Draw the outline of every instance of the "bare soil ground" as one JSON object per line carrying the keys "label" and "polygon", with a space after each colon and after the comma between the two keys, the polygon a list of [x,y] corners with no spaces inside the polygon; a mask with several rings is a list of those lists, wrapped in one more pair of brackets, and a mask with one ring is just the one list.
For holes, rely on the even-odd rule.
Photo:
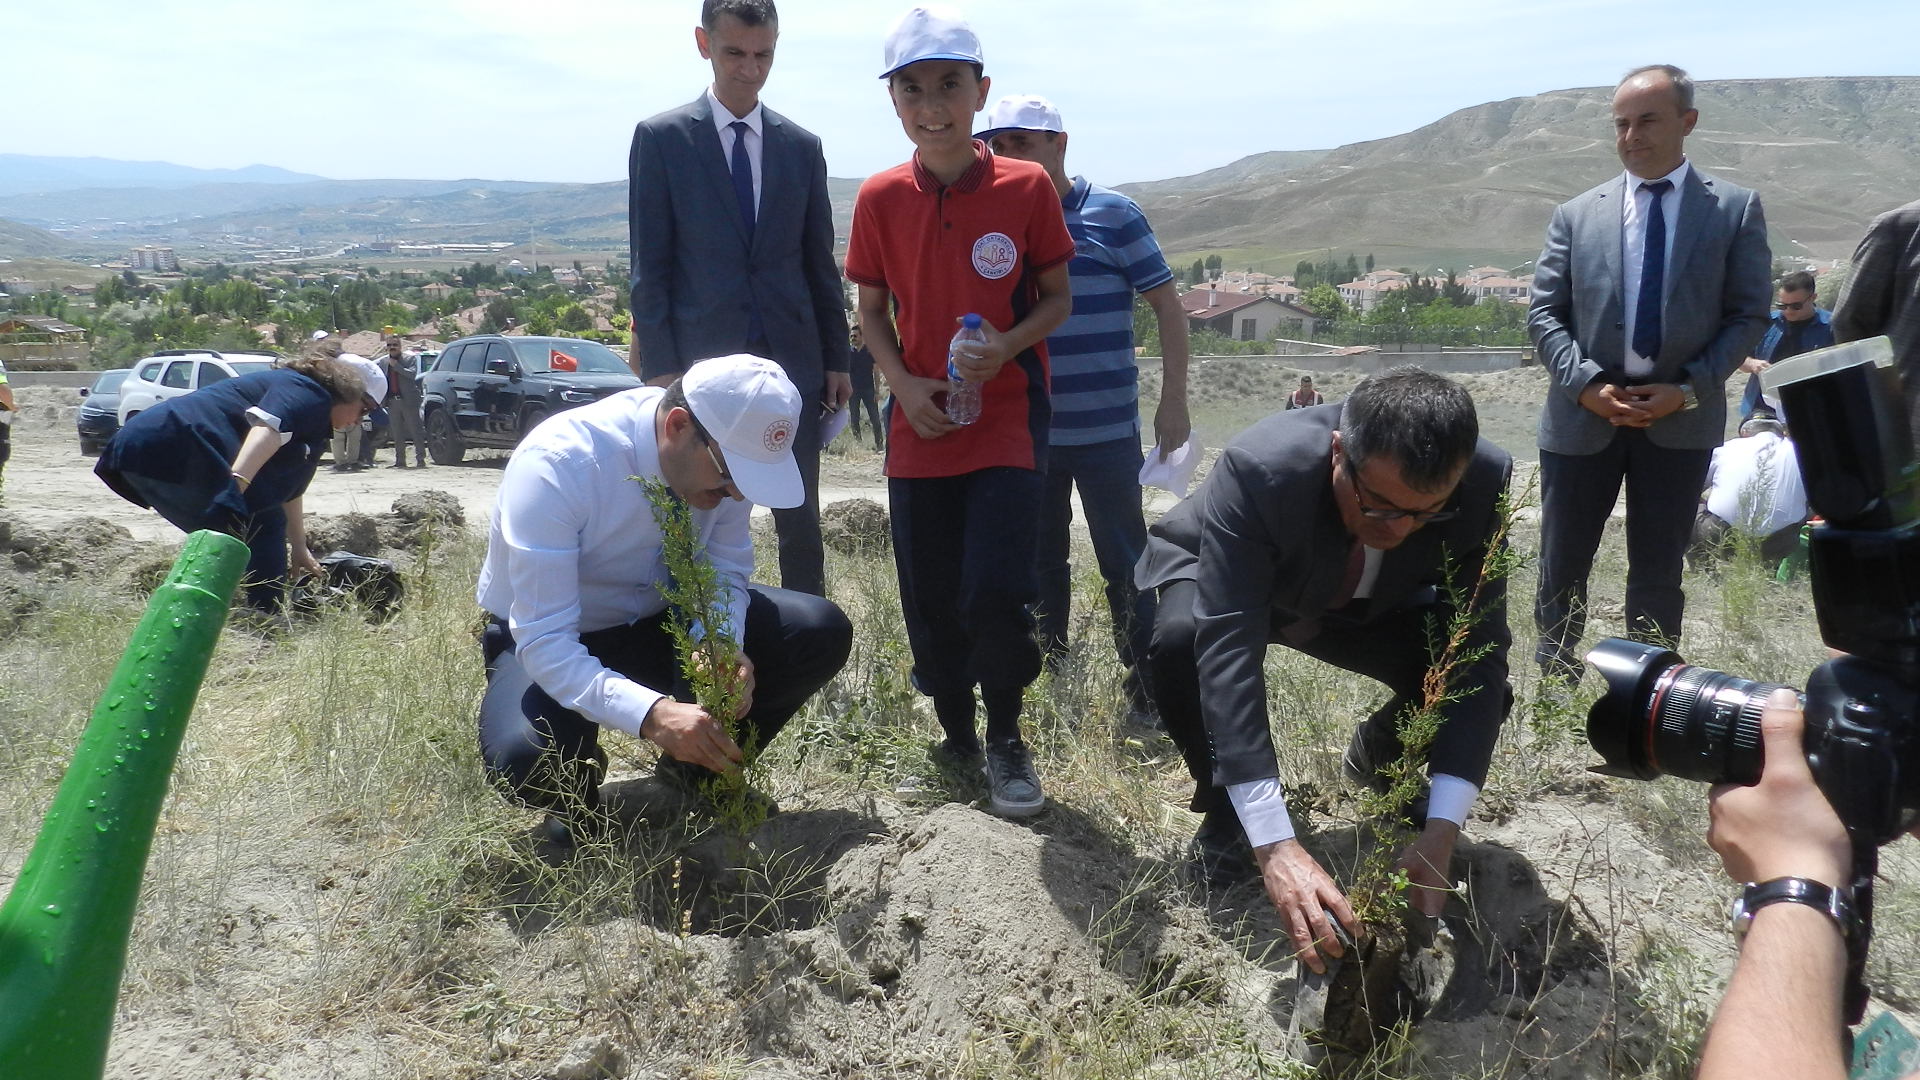
{"label": "bare soil ground", "polygon": [[[610,735],[619,839],[570,864],[554,866],[531,831],[538,818],[501,800],[480,777],[472,727],[481,681],[471,590],[500,463],[318,476],[310,500],[329,528],[360,528],[402,565],[410,593],[400,618],[377,627],[345,611],[275,634],[230,628],[204,687],[149,866],[108,1073],[112,1078],[374,1078],[1283,1077],[1306,1075],[1288,1051],[1298,973],[1257,884],[1207,892],[1185,880],[1180,853],[1194,826],[1178,756],[1156,733],[1127,727],[1091,557],[1079,561],[1073,660],[1029,692],[1028,728],[1053,805],[1025,824],[988,816],[980,779],[931,764],[932,714],[907,684],[908,661],[879,511],[850,497],[884,498],[872,450],[839,444],[826,455],[832,593],[857,622],[853,660],[779,740],[752,778],[783,810],[744,838],[711,829],[651,777],[652,750]],[[1379,1077],[1683,1077],[1733,957],[1723,915],[1730,890],[1703,842],[1705,788],[1675,781],[1638,785],[1589,775],[1583,706],[1539,696],[1517,644],[1516,706],[1453,871],[1462,884],[1424,968],[1423,1014],[1378,1065]],[[87,476],[61,405],[32,395],[0,501],[0,889],[12,882],[80,728],[176,535]],[[1310,843],[1332,867],[1350,867],[1365,837],[1337,763],[1354,721],[1378,703],[1379,687],[1277,649],[1267,667],[1281,764]],[[1747,565],[1689,581],[1688,657],[1749,676],[1797,683],[1821,656],[1805,581],[1778,585]],[[1876,1010],[1920,1011],[1920,844],[1888,848],[1872,980]],[[1207,442],[1272,408],[1292,373],[1228,369],[1195,380],[1196,411]],[[1538,372],[1469,379],[1495,441],[1529,444]],[[376,520],[398,497],[442,490],[464,509],[466,529],[402,537]],[[1618,630],[1623,557],[1616,529],[1594,573],[1595,636]],[[1531,570],[1512,583],[1516,639],[1526,642]]]}

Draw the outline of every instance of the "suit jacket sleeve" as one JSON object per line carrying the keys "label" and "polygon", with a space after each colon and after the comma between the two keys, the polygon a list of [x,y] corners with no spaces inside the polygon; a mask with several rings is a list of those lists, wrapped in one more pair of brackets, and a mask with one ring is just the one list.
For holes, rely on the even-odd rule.
{"label": "suit jacket sleeve", "polygon": [[1718,395],[1731,373],[1744,361],[1767,326],[1772,295],[1771,258],[1762,206],[1758,193],[1749,193],[1726,257],[1725,282],[1721,295],[1721,329],[1700,353],[1682,366],[1682,371],[1702,397]]}
{"label": "suit jacket sleeve", "polygon": [[1198,498],[1202,498],[1195,608],[1197,670],[1203,716],[1216,753],[1215,780],[1222,786],[1279,775],[1270,735],[1264,667],[1270,629],[1275,557],[1282,526],[1275,515],[1286,500],[1273,496],[1278,484],[1252,454],[1234,446],[1223,453]]}
{"label": "suit jacket sleeve", "polygon": [[809,188],[803,236],[804,274],[819,333],[823,370],[848,372],[850,358],[846,303],[839,271],[833,257],[835,239],[824,158],[819,142],[815,140],[809,144]]}
{"label": "suit jacket sleeve", "polygon": [[1539,358],[1551,378],[1551,390],[1576,401],[1583,390],[1605,374],[1601,366],[1581,353],[1572,303],[1576,286],[1572,276],[1572,222],[1566,204],[1557,207],[1549,225],[1545,246],[1537,261],[1527,327]]}
{"label": "suit jacket sleeve", "polygon": [[1888,214],[1876,219],[1856,249],[1851,262],[1851,278],[1832,314],[1831,322],[1837,342],[1851,342],[1885,333],[1892,311],[1894,263],[1897,246],[1891,227],[1897,215]]}
{"label": "suit jacket sleeve", "polygon": [[1459,695],[1441,705],[1444,722],[1428,755],[1430,773],[1454,775],[1483,787],[1497,738],[1510,707],[1508,656],[1511,643],[1504,575],[1480,583],[1477,598],[1473,589],[1492,552],[1488,541],[1500,530],[1501,494],[1507,491],[1511,476],[1511,459],[1505,458],[1498,484],[1478,532],[1483,542],[1453,556],[1449,571],[1458,592],[1450,598],[1453,611],[1468,602],[1473,623],[1463,643],[1463,655],[1474,658],[1448,681],[1448,693]]}
{"label": "suit jacket sleeve", "polygon": [[629,159],[629,218],[631,257],[630,302],[632,333],[640,348],[644,375],[648,379],[679,373],[685,366],[674,338],[671,322],[671,274],[676,241],[674,216],[667,169],[661,153],[660,134],[644,122],[636,126]]}

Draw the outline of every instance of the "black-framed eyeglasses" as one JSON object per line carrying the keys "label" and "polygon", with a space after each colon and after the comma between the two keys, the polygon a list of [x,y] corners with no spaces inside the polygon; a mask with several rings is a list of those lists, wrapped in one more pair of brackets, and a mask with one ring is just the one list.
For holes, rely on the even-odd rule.
{"label": "black-framed eyeglasses", "polygon": [[1811,303],[1811,299],[1794,302],[1775,302],[1773,306],[1775,310],[1792,311],[1799,311],[1803,309]]}
{"label": "black-framed eyeglasses", "polygon": [[1458,516],[1459,510],[1452,507],[1429,511],[1410,510],[1392,506],[1368,506],[1367,501],[1368,497],[1384,503],[1377,493],[1369,491],[1359,478],[1350,458],[1342,457],[1342,466],[1356,494],[1356,502],[1363,517],[1375,520],[1409,520],[1422,524],[1449,520]]}

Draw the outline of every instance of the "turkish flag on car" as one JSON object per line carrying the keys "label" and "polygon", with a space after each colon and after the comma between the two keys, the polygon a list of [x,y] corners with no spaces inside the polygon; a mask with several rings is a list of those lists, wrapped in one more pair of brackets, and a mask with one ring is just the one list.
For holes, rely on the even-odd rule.
{"label": "turkish flag on car", "polygon": [[578,370],[578,359],[557,349],[550,349],[549,367],[551,371],[562,372],[574,372]]}

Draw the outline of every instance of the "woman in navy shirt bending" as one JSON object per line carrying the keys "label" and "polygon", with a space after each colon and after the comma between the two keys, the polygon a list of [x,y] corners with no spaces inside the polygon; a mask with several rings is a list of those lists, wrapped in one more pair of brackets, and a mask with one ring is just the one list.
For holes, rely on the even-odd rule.
{"label": "woman in navy shirt bending", "polygon": [[367,386],[370,376],[337,358],[318,353],[276,369],[237,377],[160,403],[132,417],[108,443],[94,471],[114,491],[135,504],[150,507],[183,531],[221,530],[244,540],[252,552],[245,581],[248,605],[273,612],[281,606],[289,565],[302,572],[319,573],[319,564],[306,545],[301,501],[334,430],[357,424],[386,388]]}

